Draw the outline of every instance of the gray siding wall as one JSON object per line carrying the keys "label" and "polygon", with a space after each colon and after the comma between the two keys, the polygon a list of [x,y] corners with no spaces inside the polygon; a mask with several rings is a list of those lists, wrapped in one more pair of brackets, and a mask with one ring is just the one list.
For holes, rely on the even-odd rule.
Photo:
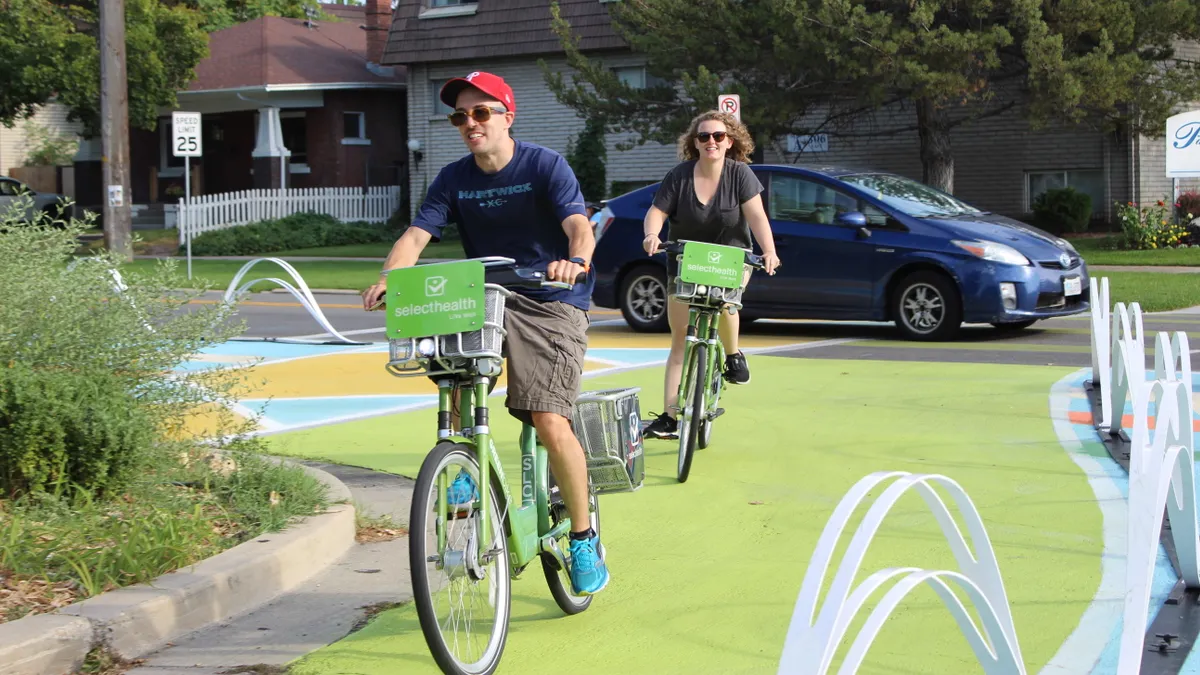
{"label": "gray siding wall", "polygon": [[[1095,217],[1109,219],[1112,200],[1125,198],[1128,192],[1129,172],[1126,148],[1114,138],[1095,131],[1057,126],[1034,132],[1018,113],[1010,112],[957,127],[952,132],[951,141],[955,162],[954,194],[980,208],[1020,218],[1027,214],[1033,196],[1028,194],[1028,173],[1085,169],[1105,171],[1107,194],[1103,204],[1092,203]],[[766,161],[807,165],[831,164],[887,170],[918,180],[923,179],[915,110],[895,106],[880,111],[844,135],[830,134],[828,153],[786,153],[786,142],[775,143],[765,154]],[[875,133],[889,130],[903,130],[891,135],[865,136],[867,132]]]}
{"label": "gray siding wall", "polygon": [[30,120],[17,120],[11,129],[0,124],[0,174],[7,174],[12,168],[22,166],[28,153],[33,149],[32,142],[28,132],[31,124],[36,124],[47,128],[53,136],[62,135],[76,137],[82,130],[82,123],[67,121],[69,109],[61,104],[51,103],[39,109]]}
{"label": "gray siding wall", "polygon": [[[421,164],[412,174],[413,213],[418,206],[426,188],[443,166],[465,155],[467,151],[458,132],[445,117],[445,111],[434,111],[439,84],[448,78],[465,75],[476,69],[486,69],[504,78],[513,89],[517,104],[517,112],[512,130],[514,137],[548,147],[566,155],[568,140],[582,132],[584,122],[572,110],[558,103],[546,86],[541,69],[535,59],[519,59],[473,63],[414,65],[409,68],[408,107],[410,136],[421,141],[423,156]],[[618,151],[615,146],[624,136],[609,135],[606,139],[608,150],[606,165],[606,181],[610,185],[615,181],[657,181],[677,162],[674,146],[648,144],[625,151]],[[637,63],[632,56],[616,56],[605,60],[614,66],[633,65]],[[569,73],[563,57],[547,58],[547,64],[558,72]]]}

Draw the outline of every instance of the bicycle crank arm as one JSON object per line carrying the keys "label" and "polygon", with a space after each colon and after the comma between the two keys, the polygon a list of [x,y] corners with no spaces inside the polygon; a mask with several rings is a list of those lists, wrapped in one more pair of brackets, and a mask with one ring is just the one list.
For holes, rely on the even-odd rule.
{"label": "bicycle crank arm", "polygon": [[724,408],[716,408],[715,410],[707,414],[706,416],[709,421],[714,420],[722,415],[726,412]]}
{"label": "bicycle crank arm", "polygon": [[559,571],[568,569],[566,555],[559,546],[556,538],[548,536],[541,539],[539,545],[540,552],[552,554],[557,563]]}

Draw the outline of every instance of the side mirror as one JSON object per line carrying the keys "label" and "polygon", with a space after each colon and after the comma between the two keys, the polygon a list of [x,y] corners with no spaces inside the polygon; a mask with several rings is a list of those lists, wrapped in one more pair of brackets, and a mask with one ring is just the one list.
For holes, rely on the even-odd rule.
{"label": "side mirror", "polygon": [[867,226],[867,220],[864,214],[855,211],[853,212],[847,212],[838,214],[835,218],[835,222],[839,225],[850,227],[861,228]]}

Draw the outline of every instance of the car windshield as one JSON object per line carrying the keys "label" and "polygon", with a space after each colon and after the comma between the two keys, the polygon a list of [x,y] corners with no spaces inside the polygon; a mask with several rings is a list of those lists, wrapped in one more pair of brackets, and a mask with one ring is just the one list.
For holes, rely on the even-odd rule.
{"label": "car windshield", "polygon": [[841,176],[840,180],[864,189],[894,208],[914,217],[934,217],[985,213],[950,195],[919,182],[895,175],[866,173]]}

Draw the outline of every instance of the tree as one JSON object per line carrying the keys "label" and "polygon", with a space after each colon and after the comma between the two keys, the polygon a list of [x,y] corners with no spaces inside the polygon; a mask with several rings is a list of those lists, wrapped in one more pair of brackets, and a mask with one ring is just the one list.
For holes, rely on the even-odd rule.
{"label": "tree", "polygon": [[569,141],[566,158],[580,184],[581,189],[587,201],[599,201],[605,197],[606,189],[606,148],[604,134],[604,123],[601,118],[593,116],[586,119],[584,128],[578,137]]}
{"label": "tree", "polygon": [[[635,89],[621,83],[601,61],[584,56],[570,26],[552,4],[552,21],[573,72],[570,82],[546,69],[545,78],[559,101],[579,111],[606,114],[610,128],[633,131],[637,142],[672,142],[695,113],[713,108],[719,92],[738,93],[748,102],[741,115],[760,141],[826,131],[855,136],[918,132],[925,183],[953,191],[952,131],[968,122],[1016,110],[1036,128],[1056,121],[1158,136],[1173,107],[1200,97],[1200,68],[1175,57],[1174,41],[1200,38],[1196,4],[1186,0],[1062,0],[1044,4],[1036,0],[627,0],[608,5],[616,30],[632,49],[646,57],[648,73],[679,85]],[[866,125],[877,111],[888,108],[914,111],[916,124],[901,128]]]}
{"label": "tree", "polygon": [[[38,107],[54,99],[70,108],[70,119],[83,122],[85,137],[99,134],[99,93],[98,6],[94,0],[68,5],[42,0],[0,0],[0,25],[20,26],[22,30],[5,30],[0,36],[0,59],[18,66],[0,70],[0,123],[11,126],[15,120],[31,116]],[[194,75],[195,64],[208,55],[207,35],[200,27],[205,18],[198,12],[183,5],[167,6],[155,0],[126,0],[127,65],[130,125],[149,130],[156,129],[159,106],[176,107],[176,92],[185,88]]]}

